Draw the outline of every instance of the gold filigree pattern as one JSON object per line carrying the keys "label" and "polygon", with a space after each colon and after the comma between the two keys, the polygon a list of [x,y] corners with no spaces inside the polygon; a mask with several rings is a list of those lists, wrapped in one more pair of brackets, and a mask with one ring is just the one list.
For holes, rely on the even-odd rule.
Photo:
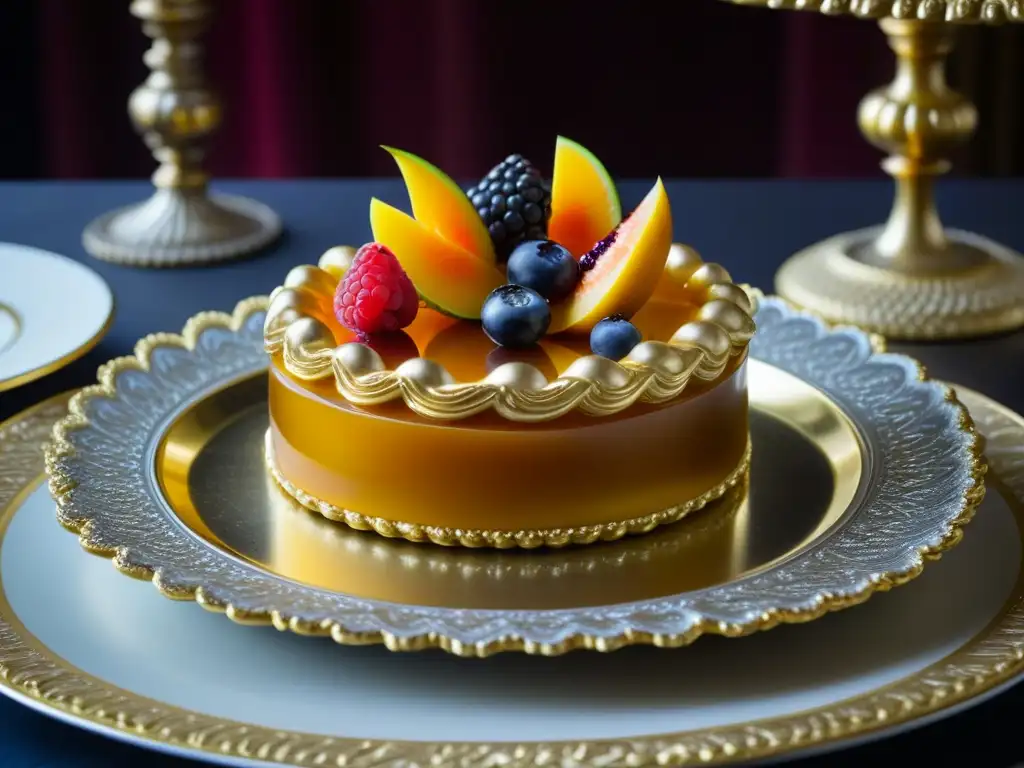
{"label": "gold filigree pattern", "polygon": [[535,366],[519,362],[505,363],[479,382],[457,382],[439,363],[422,358],[411,359],[388,371],[379,354],[368,346],[354,341],[336,347],[331,326],[332,300],[338,280],[335,264],[305,265],[293,269],[271,296],[264,331],[265,350],[273,356],[279,355],[285,369],[299,379],[310,381],[333,377],[337,392],[349,402],[362,406],[377,405],[401,399],[415,412],[430,419],[461,420],[491,409],[510,421],[534,423],[555,419],[575,410],[597,417],[620,413],[637,402],[664,403],[678,397],[692,380],[715,381],[728,369],[731,361],[744,353],[755,330],[752,296],[733,283],[727,271],[718,264],[693,264],[692,258],[685,266],[668,259],[665,279],[679,278],[680,287],[702,303],[695,319],[682,325],[668,341],[649,340],[639,343],[621,363],[597,356],[581,357],[551,383]]}
{"label": "gold filigree pattern", "polygon": [[67,402],[72,394],[68,393],[57,396],[24,411],[16,417],[0,425],[0,510],[4,509],[3,502],[13,500],[28,485],[39,477],[42,446],[49,437],[54,423],[67,414]]}
{"label": "gold filigree pattern", "polygon": [[283,490],[304,507],[333,521],[342,523],[356,530],[373,531],[388,538],[399,538],[418,543],[429,542],[445,546],[486,547],[499,549],[548,547],[552,548],[617,540],[625,536],[646,533],[657,527],[679,521],[721,497],[743,480],[749,470],[751,450],[749,443],[737,467],[720,483],[699,496],[658,512],[627,520],[573,528],[511,531],[474,529],[458,529],[416,524],[369,516],[335,506],[318,498],[299,488],[282,476],[275,463],[271,435],[268,430],[265,440],[265,457],[269,473]]}
{"label": "gold filigree pattern", "polygon": [[[367,740],[272,729],[183,709],[116,687],[73,666],[47,648],[22,625],[0,589],[0,686],[37,701],[41,706],[111,732],[130,735],[155,745],[171,746],[204,753],[303,766],[338,765],[363,768],[399,763],[410,766],[442,765],[469,768],[556,765],[572,768],[593,765],[723,765],[745,760],[777,756],[862,736],[948,710],[1009,682],[1024,671],[1024,583],[1018,582],[998,618],[985,631],[945,658],[900,682],[846,700],[792,715],[717,727],[633,738],[555,742],[440,743]],[[42,447],[56,419],[65,411],[62,399],[31,409],[0,427],[0,537],[23,496],[39,479],[43,468]],[[991,467],[1006,486],[1019,519],[1024,498],[1024,419],[977,394],[959,390],[985,437]]]}
{"label": "gold filigree pattern", "polygon": [[879,19],[890,18],[900,20],[957,23],[982,23],[995,24],[1024,21],[1024,1],[1020,0],[728,0],[734,4],[758,6],[779,9],[814,11],[829,15],[851,15],[866,19]]}

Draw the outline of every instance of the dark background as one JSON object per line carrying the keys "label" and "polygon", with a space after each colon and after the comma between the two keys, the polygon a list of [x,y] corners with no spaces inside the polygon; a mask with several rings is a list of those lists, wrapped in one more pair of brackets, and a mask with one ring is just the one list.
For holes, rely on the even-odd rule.
{"label": "dark background", "polygon": [[[617,177],[877,176],[879,154],[860,138],[854,120],[859,98],[891,78],[894,60],[874,23],[733,6],[712,0],[218,0],[219,14],[209,35],[208,71],[226,101],[226,120],[210,162],[220,177],[393,176],[393,164],[375,145],[387,142],[423,155],[456,176],[473,178],[512,151],[521,151],[545,170],[551,163],[554,135],[561,132],[591,147]],[[5,0],[0,5],[0,69],[6,82],[0,126],[0,178],[121,178],[148,176],[154,163],[128,124],[126,97],[146,76],[142,55],[147,43],[125,0]],[[1024,91],[1023,28],[965,28],[950,67],[950,80],[979,105],[982,121],[974,142],[956,157],[958,174],[1024,175],[1024,133],[1020,105]]]}

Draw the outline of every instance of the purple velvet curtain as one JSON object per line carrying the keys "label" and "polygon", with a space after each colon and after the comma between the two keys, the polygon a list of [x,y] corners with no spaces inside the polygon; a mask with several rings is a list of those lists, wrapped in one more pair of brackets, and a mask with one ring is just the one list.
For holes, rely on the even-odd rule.
{"label": "purple velvet curtain", "polygon": [[[377,144],[394,144],[424,155],[456,175],[473,178],[514,150],[548,167],[555,133],[568,135],[593,148],[619,176],[849,176],[877,174],[880,155],[858,135],[854,117],[860,97],[892,76],[892,57],[878,28],[870,22],[738,7],[716,0],[519,0],[513,3],[478,0],[218,0],[218,17],[208,37],[208,74],[226,103],[225,123],[211,153],[211,169],[221,177],[277,177],[391,175],[394,168]],[[36,42],[26,66],[38,73],[37,102],[23,106],[40,146],[39,175],[55,177],[117,177],[146,175],[154,163],[128,125],[126,95],[146,76],[141,56],[148,44],[123,1],[35,0],[36,11],[24,18]],[[958,161],[961,171],[995,174],[1020,172],[1018,30],[966,30],[950,78],[979,101],[984,118],[980,135]]]}

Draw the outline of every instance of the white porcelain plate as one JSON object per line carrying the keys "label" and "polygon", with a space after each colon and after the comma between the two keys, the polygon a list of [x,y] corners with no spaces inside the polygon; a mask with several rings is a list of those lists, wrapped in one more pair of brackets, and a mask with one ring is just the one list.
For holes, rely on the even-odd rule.
{"label": "white porcelain plate", "polygon": [[11,389],[54,371],[82,356],[95,346],[109,329],[114,310],[113,294],[104,280],[91,269],[66,257],[23,245],[0,243],[0,391]]}
{"label": "white porcelain plate", "polygon": [[960,544],[908,585],[809,624],[789,625],[740,639],[706,637],[684,649],[628,648],[609,655],[581,652],[555,658],[505,654],[485,659],[462,659],[436,651],[396,655],[381,647],[347,647],[262,627],[242,629],[190,602],[169,602],[148,583],[127,579],[102,558],[86,556],[55,521],[55,505],[42,481],[41,446],[65,406],[53,401],[0,427],[0,690],[50,714],[143,746],[233,765],[283,764],[367,766],[388,764],[461,766],[711,764],[830,748],[927,722],[974,703],[1012,683],[1024,667],[1024,582],[1021,578],[1024,483],[1024,419],[972,392],[960,391],[987,443],[989,493]]}

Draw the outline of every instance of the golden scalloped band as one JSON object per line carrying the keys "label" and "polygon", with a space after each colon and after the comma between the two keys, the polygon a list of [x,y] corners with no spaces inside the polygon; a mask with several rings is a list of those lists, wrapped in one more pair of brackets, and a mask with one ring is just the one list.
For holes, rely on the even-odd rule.
{"label": "golden scalloped band", "polygon": [[694,378],[713,382],[727,370],[732,359],[743,354],[754,333],[754,298],[735,283],[721,265],[700,262],[698,257],[670,257],[665,268],[666,281],[703,302],[694,319],[682,325],[668,341],[644,340],[620,363],[596,355],[579,358],[555,380],[549,382],[537,367],[514,361],[500,366],[479,382],[457,382],[444,367],[429,359],[413,358],[388,371],[379,353],[363,343],[351,342],[337,346],[330,326],[336,274],[310,264],[294,268],[272,295],[265,323],[264,346],[269,355],[280,354],[285,370],[300,380],[313,381],[333,376],[337,392],[350,403],[368,407],[402,399],[415,413],[430,419],[461,420],[491,409],[512,422],[535,423],[553,420],[577,409],[590,416],[609,416],[624,411],[638,401],[659,404],[676,399]]}
{"label": "golden scalloped band", "polygon": [[661,526],[677,522],[722,496],[744,479],[750,467],[751,447],[749,441],[738,465],[722,482],[695,498],[654,513],[621,521],[574,528],[512,531],[477,529],[457,529],[415,524],[374,517],[343,509],[317,498],[299,488],[282,476],[276,464],[270,430],[268,429],[265,440],[265,459],[269,473],[284,492],[308,510],[319,513],[329,520],[342,523],[356,530],[373,531],[387,538],[399,538],[416,543],[430,542],[441,545],[500,549],[549,547],[553,548],[616,540],[628,535],[640,535]]}

